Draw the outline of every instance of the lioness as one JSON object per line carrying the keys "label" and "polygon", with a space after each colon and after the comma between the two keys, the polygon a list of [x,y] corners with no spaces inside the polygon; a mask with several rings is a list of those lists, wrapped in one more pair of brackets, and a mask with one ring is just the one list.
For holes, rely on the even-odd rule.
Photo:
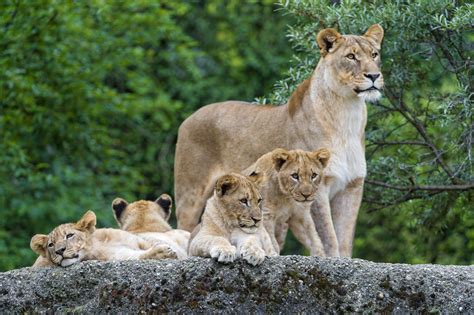
{"label": "lioness", "polygon": [[262,223],[263,216],[261,206],[262,198],[255,184],[243,175],[233,173],[220,177],[215,184],[214,196],[208,200],[200,223],[192,233],[188,251],[191,256],[211,257],[222,263],[233,262],[236,257],[241,257],[250,264],[255,265],[263,263],[265,256],[277,256],[269,236]]}
{"label": "lioness", "polygon": [[321,58],[311,77],[300,84],[291,96],[287,104],[280,106],[260,106],[242,102],[232,101],[208,105],[200,109],[183,122],[179,129],[175,160],[175,193],[177,208],[178,227],[190,231],[197,225],[206,200],[212,193],[213,184],[219,175],[245,169],[265,153],[279,147],[309,151],[324,147],[330,151],[332,156],[325,172],[325,179],[320,186],[318,196],[312,206],[312,215],[324,245],[326,254],[330,256],[351,256],[356,220],[362,197],[364,179],[366,175],[364,136],[367,115],[365,101],[376,101],[381,95],[380,91],[383,86],[383,79],[380,69],[380,50],[384,32],[380,25],[374,24],[362,36],[342,35],[333,29],[324,29],[317,34],[317,42],[320,48]]}
{"label": "lioness", "polygon": [[151,259],[176,258],[176,253],[167,245],[154,246],[150,243],[137,236],[123,230],[106,228],[100,229],[96,229],[96,217],[95,213],[88,210],[78,222],[59,225],[48,235],[38,234],[32,237],[30,245],[33,251],[40,255],[33,266],[35,267],[52,266],[59,266],[66,267],[81,261],[90,260],[118,260]]}
{"label": "lioness", "polygon": [[263,198],[264,225],[270,236],[276,252],[280,252],[283,246],[288,226],[297,239],[309,250],[311,255],[325,256],[324,249],[311,216],[311,205],[317,195],[319,186],[323,178],[323,172],[329,160],[330,154],[328,150],[323,148],[313,152],[294,150],[289,151],[279,148],[262,156],[251,166],[242,173],[251,176],[260,172],[265,172],[267,180],[261,184],[261,191]]}
{"label": "lioness", "polygon": [[172,198],[166,194],[162,194],[159,198],[154,201],[139,200],[129,204],[126,200],[119,198],[114,199],[112,203],[113,214],[119,226],[124,230],[137,235],[146,240],[154,243],[168,245],[176,252],[178,259],[185,259],[187,256],[187,250],[190,234],[188,231],[172,229],[168,222],[171,213],[172,203]]}

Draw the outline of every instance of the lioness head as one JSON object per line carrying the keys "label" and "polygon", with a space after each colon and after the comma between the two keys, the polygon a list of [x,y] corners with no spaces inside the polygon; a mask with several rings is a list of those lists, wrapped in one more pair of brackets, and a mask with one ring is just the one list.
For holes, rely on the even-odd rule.
{"label": "lioness head", "polygon": [[249,178],[239,174],[234,173],[225,175],[219,177],[216,183],[214,194],[218,204],[218,208],[225,219],[231,228],[239,228],[246,233],[252,234],[257,232],[262,222],[262,211],[261,206],[262,198],[255,184]]}
{"label": "lioness head", "polygon": [[293,150],[289,151],[282,149],[277,149],[272,152],[272,159],[274,168],[277,173],[279,188],[285,195],[289,195],[295,200],[299,202],[311,202],[315,200],[316,193],[322,178],[323,170],[327,165],[330,155],[329,151],[325,148],[312,152],[308,152],[300,150]]}
{"label": "lioness head", "polygon": [[120,228],[127,231],[136,233],[143,232],[165,232],[171,230],[171,228],[167,221],[170,217],[172,204],[172,198],[166,194],[162,194],[159,198],[154,201],[141,200],[133,202],[129,204],[126,200],[119,198],[114,199],[112,203],[113,214]]}
{"label": "lioness head", "polygon": [[69,223],[60,225],[53,230],[49,235],[38,234],[32,237],[30,245],[33,251],[49,260],[53,263],[65,267],[80,261],[84,257],[83,250],[90,245],[89,242],[92,234],[95,230],[96,220],[96,216],[93,211],[88,210],[78,222],[74,223]]}
{"label": "lioness head", "polygon": [[342,35],[333,29],[325,29],[319,32],[317,36],[317,41],[321,54],[320,66],[325,67],[323,69],[326,82],[334,92],[344,97],[356,95],[369,101],[376,101],[381,95],[380,91],[383,86],[383,78],[380,68],[381,63],[380,50],[384,33],[383,29],[380,25],[376,24],[370,27],[365,34],[361,36],[351,35]]}

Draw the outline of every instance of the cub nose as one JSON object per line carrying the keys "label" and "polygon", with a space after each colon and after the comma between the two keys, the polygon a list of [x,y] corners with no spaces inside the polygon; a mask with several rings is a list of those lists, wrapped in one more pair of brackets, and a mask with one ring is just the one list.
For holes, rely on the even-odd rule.
{"label": "cub nose", "polygon": [[56,254],[58,255],[62,255],[64,253],[65,249],[66,248],[62,248],[60,249],[55,251]]}
{"label": "cub nose", "polygon": [[258,218],[252,217],[252,219],[254,222],[256,224],[261,221],[261,218]]}
{"label": "cub nose", "polygon": [[300,194],[304,195],[302,196],[306,198],[304,199],[308,199],[309,196],[310,198],[311,194],[312,193],[303,193],[303,192]]}
{"label": "cub nose", "polygon": [[364,76],[370,79],[371,79],[372,82],[375,82],[377,78],[381,77],[380,76],[380,73],[364,73]]}

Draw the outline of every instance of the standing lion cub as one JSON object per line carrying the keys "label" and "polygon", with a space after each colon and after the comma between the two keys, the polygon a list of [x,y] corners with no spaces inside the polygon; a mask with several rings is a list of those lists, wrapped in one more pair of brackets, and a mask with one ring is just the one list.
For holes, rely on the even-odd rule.
{"label": "standing lion cub", "polygon": [[126,200],[119,198],[113,199],[112,206],[114,216],[121,229],[127,231],[155,244],[162,244],[170,246],[177,255],[178,259],[185,259],[187,256],[187,250],[190,234],[187,230],[172,229],[168,222],[171,213],[172,203],[172,198],[166,194],[162,194],[159,198],[154,201],[140,200],[129,204]]}
{"label": "standing lion cub", "polygon": [[263,197],[264,224],[271,238],[275,251],[280,252],[283,246],[288,227],[290,228],[297,239],[309,250],[311,255],[325,256],[323,245],[315,227],[311,214],[311,206],[317,195],[319,186],[323,178],[323,172],[329,160],[330,154],[328,150],[323,148],[312,152],[297,150],[288,151],[280,148],[263,155],[251,166],[244,171],[244,175],[253,176],[261,174],[264,179],[260,184]]}
{"label": "standing lion cub", "polygon": [[237,257],[241,257],[250,264],[257,265],[264,261],[265,256],[277,256],[269,236],[262,223],[263,216],[261,206],[262,198],[255,184],[243,175],[232,173],[218,178],[214,191],[214,195],[208,200],[200,223],[192,233],[189,248],[189,254],[193,256],[211,257],[222,263],[233,262]]}
{"label": "standing lion cub", "polygon": [[123,230],[107,228],[96,229],[96,214],[89,209],[78,222],[59,225],[48,235],[36,234],[31,240],[31,247],[33,251],[40,255],[33,266],[35,267],[54,266],[54,265],[66,267],[79,262],[87,260],[124,260],[176,258],[176,253],[167,245],[163,245],[155,246],[151,243],[137,236]]}

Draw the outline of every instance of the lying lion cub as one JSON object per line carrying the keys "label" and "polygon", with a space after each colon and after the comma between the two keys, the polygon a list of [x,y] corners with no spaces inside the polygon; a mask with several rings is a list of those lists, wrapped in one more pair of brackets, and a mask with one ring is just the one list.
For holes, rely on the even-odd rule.
{"label": "lying lion cub", "polygon": [[40,255],[33,266],[35,267],[51,266],[55,265],[65,267],[86,260],[124,260],[176,258],[176,253],[167,245],[154,246],[150,243],[137,236],[123,230],[106,228],[100,229],[96,229],[96,217],[95,213],[88,210],[78,222],[59,225],[48,235],[36,234],[31,240],[31,247],[33,251]]}
{"label": "lying lion cub", "polygon": [[215,186],[213,197],[208,200],[203,214],[201,223],[196,227],[191,236],[189,247],[189,254],[193,256],[212,257],[223,263],[233,262],[237,257],[241,257],[250,264],[257,265],[264,261],[265,256],[277,256],[269,236],[262,223],[261,196],[255,184],[243,175],[233,173],[219,177]]}
{"label": "lying lion cub", "polygon": [[157,200],[153,201],[139,200],[130,204],[122,198],[116,198],[112,203],[112,207],[115,219],[122,230],[127,231],[155,244],[164,244],[170,246],[177,255],[178,259],[184,259],[188,256],[186,252],[188,245],[190,234],[188,231],[172,229],[168,222],[171,213],[172,199],[168,194],[162,194]]}
{"label": "lying lion cub", "polygon": [[245,170],[243,174],[253,176],[262,173],[265,180],[259,184],[264,200],[263,208],[265,220],[264,224],[271,238],[276,251],[280,252],[283,246],[288,227],[291,229],[297,239],[309,250],[311,255],[325,256],[323,246],[314,224],[311,214],[311,205],[316,197],[318,188],[323,177],[323,171],[329,160],[330,154],[327,149],[322,149],[312,152],[297,150],[288,151],[283,149],[276,149],[259,158],[254,164]]}

